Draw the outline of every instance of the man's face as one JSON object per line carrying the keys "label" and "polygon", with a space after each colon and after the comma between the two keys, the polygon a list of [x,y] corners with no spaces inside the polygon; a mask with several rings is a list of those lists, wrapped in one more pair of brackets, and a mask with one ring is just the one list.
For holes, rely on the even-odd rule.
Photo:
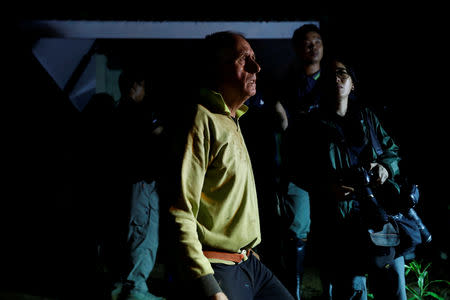
{"label": "man's face", "polygon": [[323,56],[323,45],[321,37],[317,32],[311,31],[306,34],[304,39],[299,49],[298,50],[300,58],[305,62],[309,64],[316,63],[320,63]]}
{"label": "man's face", "polygon": [[132,91],[133,93],[133,98],[135,101],[136,102],[142,102],[145,96],[145,80],[140,81],[142,82],[138,82],[134,83]]}
{"label": "man's face", "polygon": [[249,43],[245,39],[240,36],[236,36],[236,41],[235,48],[232,52],[231,57],[231,63],[225,65],[223,72],[224,86],[232,90],[234,94],[239,95],[244,101],[256,94],[256,74],[260,72],[261,68],[255,59],[255,55]]}

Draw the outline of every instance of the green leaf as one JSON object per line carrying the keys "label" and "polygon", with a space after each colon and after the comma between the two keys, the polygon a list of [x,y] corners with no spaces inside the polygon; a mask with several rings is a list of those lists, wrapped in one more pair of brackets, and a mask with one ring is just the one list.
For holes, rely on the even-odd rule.
{"label": "green leaf", "polygon": [[410,273],[411,269],[412,268],[407,265],[405,265],[405,276],[406,276]]}
{"label": "green leaf", "polygon": [[424,269],[423,271],[425,272],[431,265],[431,263],[428,263]]}
{"label": "green leaf", "polygon": [[428,284],[435,283],[441,283],[442,282],[447,284],[450,285],[450,282],[446,280],[433,280]]}
{"label": "green leaf", "polygon": [[427,292],[423,295],[426,296],[430,296],[436,299],[443,300],[444,300],[444,298],[440,296],[433,292],[429,291],[430,292]]}
{"label": "green leaf", "polygon": [[422,291],[424,286],[424,279],[421,275],[421,277],[419,277],[417,283],[420,290]]}
{"label": "green leaf", "polygon": [[420,299],[419,295],[417,291],[407,286],[406,285],[406,288],[413,296],[414,297],[409,299]]}

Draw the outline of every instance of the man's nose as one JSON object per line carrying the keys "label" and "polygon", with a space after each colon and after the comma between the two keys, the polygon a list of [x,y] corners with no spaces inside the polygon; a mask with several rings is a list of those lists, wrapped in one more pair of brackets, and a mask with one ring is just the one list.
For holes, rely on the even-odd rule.
{"label": "man's nose", "polygon": [[260,66],[256,61],[255,59],[251,59],[250,61],[249,72],[252,73],[259,73],[261,71],[261,67]]}

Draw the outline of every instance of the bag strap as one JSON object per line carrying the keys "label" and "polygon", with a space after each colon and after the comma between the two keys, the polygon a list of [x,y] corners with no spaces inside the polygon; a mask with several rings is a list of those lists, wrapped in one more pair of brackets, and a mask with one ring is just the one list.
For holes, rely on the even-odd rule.
{"label": "bag strap", "polygon": [[381,155],[384,152],[379,141],[377,137],[373,123],[371,118],[370,117],[368,112],[367,109],[363,109],[363,120],[365,115],[366,122],[369,130],[369,133],[372,145],[374,148],[377,154],[377,155]]}

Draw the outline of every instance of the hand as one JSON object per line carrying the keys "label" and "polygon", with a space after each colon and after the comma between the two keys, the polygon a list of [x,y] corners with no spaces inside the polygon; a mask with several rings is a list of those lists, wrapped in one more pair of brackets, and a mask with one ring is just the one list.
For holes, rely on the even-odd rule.
{"label": "hand", "polygon": [[280,125],[282,131],[285,131],[288,126],[288,119],[287,114],[283,106],[280,101],[277,101],[275,104],[275,111],[278,117],[279,117]]}
{"label": "hand", "polygon": [[375,177],[378,184],[382,184],[388,179],[389,175],[389,174],[386,168],[382,165],[378,163],[371,163],[370,165],[370,169],[373,173]]}
{"label": "hand", "polygon": [[152,135],[153,135],[157,136],[161,134],[163,130],[163,126],[159,126],[157,127],[152,131]]}
{"label": "hand", "polygon": [[228,300],[228,297],[222,292],[218,292],[220,293],[217,293],[210,297],[211,300]]}

